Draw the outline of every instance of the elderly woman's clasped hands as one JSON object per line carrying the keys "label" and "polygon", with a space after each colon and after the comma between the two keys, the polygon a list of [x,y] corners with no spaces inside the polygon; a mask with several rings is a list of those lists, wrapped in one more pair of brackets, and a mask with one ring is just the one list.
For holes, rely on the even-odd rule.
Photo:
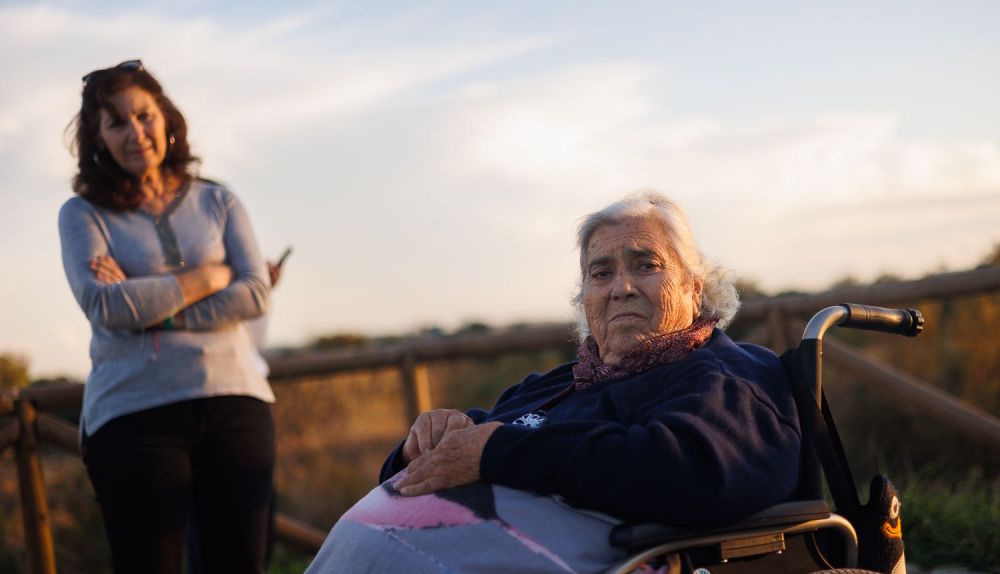
{"label": "elderly woman's clasped hands", "polygon": [[485,444],[502,422],[490,422],[477,425],[465,413],[451,409],[437,409],[420,414],[412,426],[403,447],[402,454],[408,463],[406,475],[395,484],[395,488],[404,496],[417,496],[448,488],[481,481],[480,462]]}

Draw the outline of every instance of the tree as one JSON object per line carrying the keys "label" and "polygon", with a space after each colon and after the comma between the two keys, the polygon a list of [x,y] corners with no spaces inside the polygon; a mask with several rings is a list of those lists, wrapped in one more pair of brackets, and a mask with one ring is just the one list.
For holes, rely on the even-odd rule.
{"label": "tree", "polygon": [[309,346],[315,349],[336,349],[356,347],[361,347],[368,343],[368,337],[364,335],[356,333],[336,333],[334,334],[321,336],[315,339]]}
{"label": "tree", "polygon": [[25,387],[30,384],[28,360],[23,355],[5,352],[0,354],[0,389]]}
{"label": "tree", "polygon": [[986,267],[991,266],[1000,265],[1000,242],[993,245],[993,247],[990,253],[985,257],[983,259],[979,267]]}

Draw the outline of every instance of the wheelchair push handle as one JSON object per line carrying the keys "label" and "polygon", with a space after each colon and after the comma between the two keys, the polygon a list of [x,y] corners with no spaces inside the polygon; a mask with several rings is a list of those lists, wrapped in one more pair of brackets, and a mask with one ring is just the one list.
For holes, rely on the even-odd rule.
{"label": "wheelchair push handle", "polygon": [[845,327],[884,332],[911,337],[915,337],[923,331],[924,320],[920,312],[915,309],[893,309],[850,303],[845,303],[841,305],[847,309],[847,316],[840,322],[840,326]]}
{"label": "wheelchair push handle", "polygon": [[893,309],[848,303],[825,308],[814,316],[807,325],[802,340],[820,340],[830,327],[837,326],[870,330],[915,337],[922,331],[924,322],[921,313],[915,309]]}

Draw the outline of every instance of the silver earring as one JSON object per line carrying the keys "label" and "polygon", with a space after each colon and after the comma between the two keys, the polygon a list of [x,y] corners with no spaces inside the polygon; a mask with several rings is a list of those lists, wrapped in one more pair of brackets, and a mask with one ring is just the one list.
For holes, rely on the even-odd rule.
{"label": "silver earring", "polygon": [[175,144],[176,140],[174,135],[172,134],[170,134],[168,138],[168,142],[171,146]]}
{"label": "silver earring", "polygon": [[98,152],[94,152],[92,156],[93,161],[96,165],[100,166],[101,164],[99,157],[99,153]]}

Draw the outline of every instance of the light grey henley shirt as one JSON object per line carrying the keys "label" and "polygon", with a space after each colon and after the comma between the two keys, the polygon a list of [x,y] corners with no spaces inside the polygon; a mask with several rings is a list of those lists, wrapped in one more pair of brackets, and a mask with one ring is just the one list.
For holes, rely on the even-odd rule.
{"label": "light grey henley shirt", "polygon": [[[267,271],[244,208],[230,191],[218,184],[204,180],[193,180],[160,218],[138,210],[112,211],[95,205],[80,197],[70,198],[60,210],[59,221],[63,265],[73,294],[93,328],[90,350],[92,368],[85,385],[81,431],[91,435],[110,420],[126,414],[194,398],[227,395],[250,396],[273,403],[273,392],[255,364],[255,353],[246,320],[263,314],[267,309],[269,286]],[[209,263],[225,263],[234,269],[234,281],[225,289],[185,308],[176,272]],[[98,255],[111,255],[128,278],[119,284],[98,283],[88,263]],[[152,329],[174,315],[183,315],[185,330]]]}

